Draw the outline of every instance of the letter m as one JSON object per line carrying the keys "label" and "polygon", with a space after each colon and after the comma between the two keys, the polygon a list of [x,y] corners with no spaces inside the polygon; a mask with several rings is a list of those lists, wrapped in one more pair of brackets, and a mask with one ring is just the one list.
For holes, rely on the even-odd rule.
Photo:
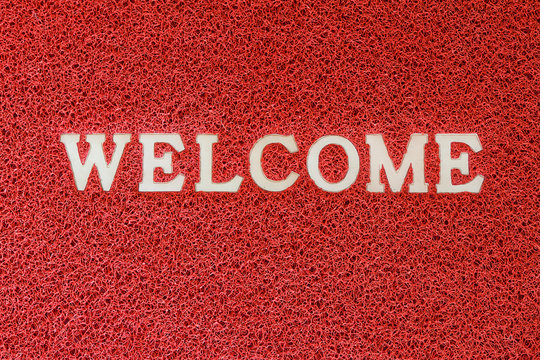
{"label": "letter m", "polygon": [[113,181],[121,158],[126,144],[130,142],[131,134],[113,134],[113,140],[115,147],[111,162],[107,164],[103,150],[103,144],[105,141],[105,134],[92,134],[86,136],[86,140],[90,145],[84,164],[82,163],[77,145],[80,139],[80,134],[62,134],[60,140],[65,146],[68,157],[70,161],[77,189],[83,191],[86,187],[89,177],[94,165],[97,169],[103,191],[109,191]]}
{"label": "letter m", "polygon": [[372,192],[384,192],[385,185],[381,183],[380,176],[383,167],[385,170],[387,179],[392,192],[399,192],[402,187],[409,169],[412,168],[413,181],[409,186],[409,192],[414,193],[423,193],[428,191],[428,186],[425,182],[424,169],[424,147],[428,140],[427,134],[412,134],[408,143],[406,152],[400,166],[396,171],[393,162],[389,156],[385,143],[381,134],[373,134],[371,135],[366,135],[366,142],[370,147],[370,183],[367,184],[367,191]]}

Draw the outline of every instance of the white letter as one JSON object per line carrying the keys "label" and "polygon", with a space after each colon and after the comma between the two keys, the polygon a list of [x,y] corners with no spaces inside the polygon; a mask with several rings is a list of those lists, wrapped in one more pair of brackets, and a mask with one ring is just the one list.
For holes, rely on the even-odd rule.
{"label": "white letter", "polygon": [[178,153],[185,149],[179,134],[167,134],[151,133],[149,134],[140,134],[139,141],[143,146],[143,174],[141,183],[139,185],[139,192],[156,192],[179,191],[183,188],[184,176],[180,174],[175,178],[168,182],[154,182],[154,170],[157,168],[162,168],[165,174],[172,174],[172,152],[165,152],[162,157],[156,158],[154,148],[156,143],[165,143],[171,145]]}
{"label": "white letter", "polygon": [[295,153],[299,151],[293,135],[286,136],[280,135],[267,135],[257,141],[250,152],[250,173],[255,183],[264,190],[275,192],[283,191],[293,185],[299,176],[296,172],[290,172],[286,179],[279,181],[268,179],[265,175],[262,169],[261,160],[264,149],[268,144],[277,143],[283,145],[291,153]]}
{"label": "white letter", "polygon": [[200,146],[200,181],[195,184],[195,191],[216,192],[237,192],[243,179],[243,177],[237,175],[230,181],[222,183],[214,183],[212,180],[212,168],[213,164],[212,149],[213,144],[218,142],[218,136],[213,134],[200,134],[196,136],[196,141]]}
{"label": "white letter", "polygon": [[483,149],[476,132],[471,134],[436,134],[435,139],[439,145],[440,167],[440,178],[439,182],[436,186],[438,193],[457,193],[464,192],[479,193],[484,179],[483,175],[478,175],[469,183],[457,185],[452,185],[451,169],[458,169],[463,175],[469,175],[469,154],[464,152],[456,159],[451,158],[451,143],[463,143],[467,145],[476,153]]}
{"label": "white letter", "polygon": [[65,146],[68,157],[70,161],[77,189],[81,191],[85,189],[87,184],[88,179],[94,165],[96,166],[103,190],[109,191],[113,181],[121,158],[126,144],[130,141],[131,134],[113,134],[113,141],[115,144],[115,149],[110,164],[107,165],[103,151],[103,144],[105,141],[105,134],[92,134],[85,137],[90,146],[84,165],[81,162],[77,145],[80,139],[80,134],[62,134],[60,140]]}
{"label": "white letter", "polygon": [[[329,192],[339,192],[344,190],[351,186],[356,180],[359,170],[359,158],[357,150],[349,140],[340,136],[334,136],[323,136],[314,143],[309,150],[307,160],[307,168],[310,176],[318,187]],[[319,168],[319,155],[323,148],[330,144],[342,146],[348,158],[348,169],[347,173],[343,179],[336,183],[327,182],[322,175]]]}
{"label": "white letter", "polygon": [[394,192],[400,191],[407,175],[408,169],[412,167],[413,180],[409,187],[409,193],[424,193],[428,191],[428,186],[425,182],[424,169],[424,147],[428,140],[427,134],[412,134],[408,143],[406,152],[401,163],[400,167],[396,172],[393,162],[390,158],[382,136],[381,134],[366,135],[366,142],[370,147],[370,182],[367,186],[367,191],[372,192],[384,192],[385,185],[380,182],[380,174],[383,167],[384,167],[390,188]]}

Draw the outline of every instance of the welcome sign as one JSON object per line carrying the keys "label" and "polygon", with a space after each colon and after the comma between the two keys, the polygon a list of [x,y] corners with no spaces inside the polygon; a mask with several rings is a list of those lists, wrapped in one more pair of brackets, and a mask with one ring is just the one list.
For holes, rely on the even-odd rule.
{"label": "welcome sign", "polygon": [[381,359],[538,359],[540,352],[540,196],[539,46],[538,5],[533,1],[242,1],[94,0],[5,1],[0,3],[0,359]]}
{"label": "welcome sign", "polygon": [[[359,157],[355,147],[346,137],[334,136],[322,136],[310,148],[307,159],[307,169],[311,178],[320,189],[330,192],[340,192],[350,187],[356,180],[360,167]],[[413,182],[409,187],[409,191],[415,193],[427,192],[428,188],[424,176],[424,148],[428,138],[427,134],[412,134],[400,167],[396,170],[385,146],[382,134],[366,135],[366,143],[370,145],[370,182],[367,186],[367,192],[384,192],[384,187],[380,179],[380,171],[384,167],[392,192],[400,191],[409,168],[413,170]],[[80,134],[62,134],[61,141],[65,146],[71,165],[78,190],[84,190],[93,167],[96,166],[100,176],[102,188],[106,191],[110,189],[126,144],[131,140],[131,134],[116,134],[112,137],[116,147],[109,165],[102,150],[106,134],[93,134],[86,137],[90,147],[86,163],[81,162],[77,145],[80,139]],[[166,143],[179,152],[183,150],[184,146],[179,134],[150,134],[139,134],[139,140],[143,147],[143,179],[139,186],[139,192],[181,191],[185,177],[180,174],[173,180],[163,183],[154,182],[154,170],[160,167],[166,173],[172,173],[172,153],[165,153],[163,157],[155,158],[155,143]],[[456,169],[469,176],[468,153],[464,153],[457,159],[451,159],[451,143],[463,143],[469,145],[475,153],[483,149],[476,134],[437,134],[435,138],[440,148],[440,183],[436,186],[439,193],[479,192],[483,181],[483,175],[478,175],[468,184],[452,185],[451,170]],[[293,135],[274,135],[266,135],[255,143],[249,155],[251,176],[257,185],[263,189],[274,192],[282,191],[292,186],[300,174],[292,172],[283,180],[278,181],[267,178],[262,168],[261,160],[265,147],[271,144],[280,144],[293,154],[299,151]],[[212,179],[212,145],[218,142],[218,136],[214,134],[200,134],[195,138],[200,147],[200,169],[201,179],[195,186],[196,191],[211,192],[238,192],[243,178],[237,175],[229,182],[215,183]],[[321,173],[319,167],[320,152],[328,145],[339,145],[345,152],[348,164],[348,170],[343,179],[334,183],[328,182]]]}

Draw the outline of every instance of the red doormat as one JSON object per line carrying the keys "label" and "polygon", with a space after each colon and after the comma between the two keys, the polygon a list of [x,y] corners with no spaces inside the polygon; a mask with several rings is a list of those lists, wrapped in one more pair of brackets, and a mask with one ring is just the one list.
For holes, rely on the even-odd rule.
{"label": "red doormat", "polygon": [[[540,352],[539,267],[539,37],[538,8],[534,1],[500,2],[370,2],[354,4],[337,1],[311,2],[139,2],[3,1],[0,5],[0,111],[1,119],[0,284],[0,358],[179,358],[262,359],[305,358],[380,359],[535,359]],[[366,134],[382,134],[393,162],[399,164],[412,133],[428,134],[425,150],[426,193],[409,193],[410,171],[400,192],[393,193],[383,172],[384,193],[367,192],[370,162]],[[84,192],[76,188],[68,157],[60,135],[106,133],[105,151],[109,160],[114,149],[112,134],[131,133],[110,191],[103,191],[95,169]],[[339,193],[322,191],[310,178],[305,162],[311,144],[324,135],[343,135],[357,148],[361,167],[354,185]],[[172,175],[156,170],[156,181],[167,181],[182,173],[185,177],[182,192],[138,192],[142,168],[141,133],[179,133],[186,150],[172,153]],[[454,146],[453,156],[469,153],[470,175],[452,172],[455,184],[467,183],[477,175],[485,176],[480,193],[441,194],[435,189],[439,179],[439,149],[434,136],[440,133],[475,133],[484,148],[476,153],[466,146]],[[277,143],[266,148],[262,163],[266,176],[277,181],[295,171],[299,180],[282,192],[268,192],[257,186],[250,176],[249,153],[255,141],[268,134],[294,135],[299,151],[293,154]],[[219,134],[213,157],[213,181],[226,182],[238,174],[244,178],[237,193],[195,192],[199,171],[198,134]],[[328,145],[320,154],[320,169],[327,181],[339,181],[349,169],[343,148]],[[166,145],[157,147],[157,155],[174,150]],[[79,143],[83,158],[89,144]]]}

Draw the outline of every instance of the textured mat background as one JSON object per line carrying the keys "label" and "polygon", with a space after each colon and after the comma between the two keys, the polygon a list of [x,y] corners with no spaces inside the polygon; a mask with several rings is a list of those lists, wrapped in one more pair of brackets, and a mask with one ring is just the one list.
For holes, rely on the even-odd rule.
{"label": "textured mat background", "polygon": [[[0,182],[0,357],[5,358],[162,358],[354,358],[377,359],[441,358],[533,359],[539,352],[539,118],[539,38],[538,5],[533,1],[499,2],[375,2],[354,5],[343,2],[220,2],[139,2],[1,1],[0,8]],[[429,194],[370,194],[364,191],[368,176],[368,149],[364,142],[365,133],[383,133],[391,155],[399,159],[410,133],[429,133],[430,143],[426,150]],[[94,172],[84,193],[76,190],[60,133],[128,132],[133,134],[110,193],[102,192]],[[324,193],[308,177],[304,159],[310,146],[320,135],[343,134],[357,145],[363,165],[356,185],[341,194]],[[484,174],[485,180],[481,194],[437,195],[434,186],[438,179],[438,159],[435,132],[477,132],[485,149],[471,157],[472,175]],[[174,194],[140,194],[137,189],[141,176],[141,151],[136,135],[142,132],[179,132],[187,149],[173,158],[175,171],[187,174],[183,192]],[[264,193],[249,178],[248,153],[256,139],[270,133],[294,134],[301,151],[293,156],[276,146],[266,153],[267,172],[278,178],[293,169],[302,175],[295,185],[283,193]],[[198,148],[194,136],[204,132],[220,134],[220,144],[215,147],[215,179],[227,180],[237,173],[246,177],[238,194],[194,193],[194,184],[198,179]],[[321,166],[327,176],[337,180],[347,167],[338,150],[326,149]],[[456,176],[456,181],[467,181],[471,177]]]}

